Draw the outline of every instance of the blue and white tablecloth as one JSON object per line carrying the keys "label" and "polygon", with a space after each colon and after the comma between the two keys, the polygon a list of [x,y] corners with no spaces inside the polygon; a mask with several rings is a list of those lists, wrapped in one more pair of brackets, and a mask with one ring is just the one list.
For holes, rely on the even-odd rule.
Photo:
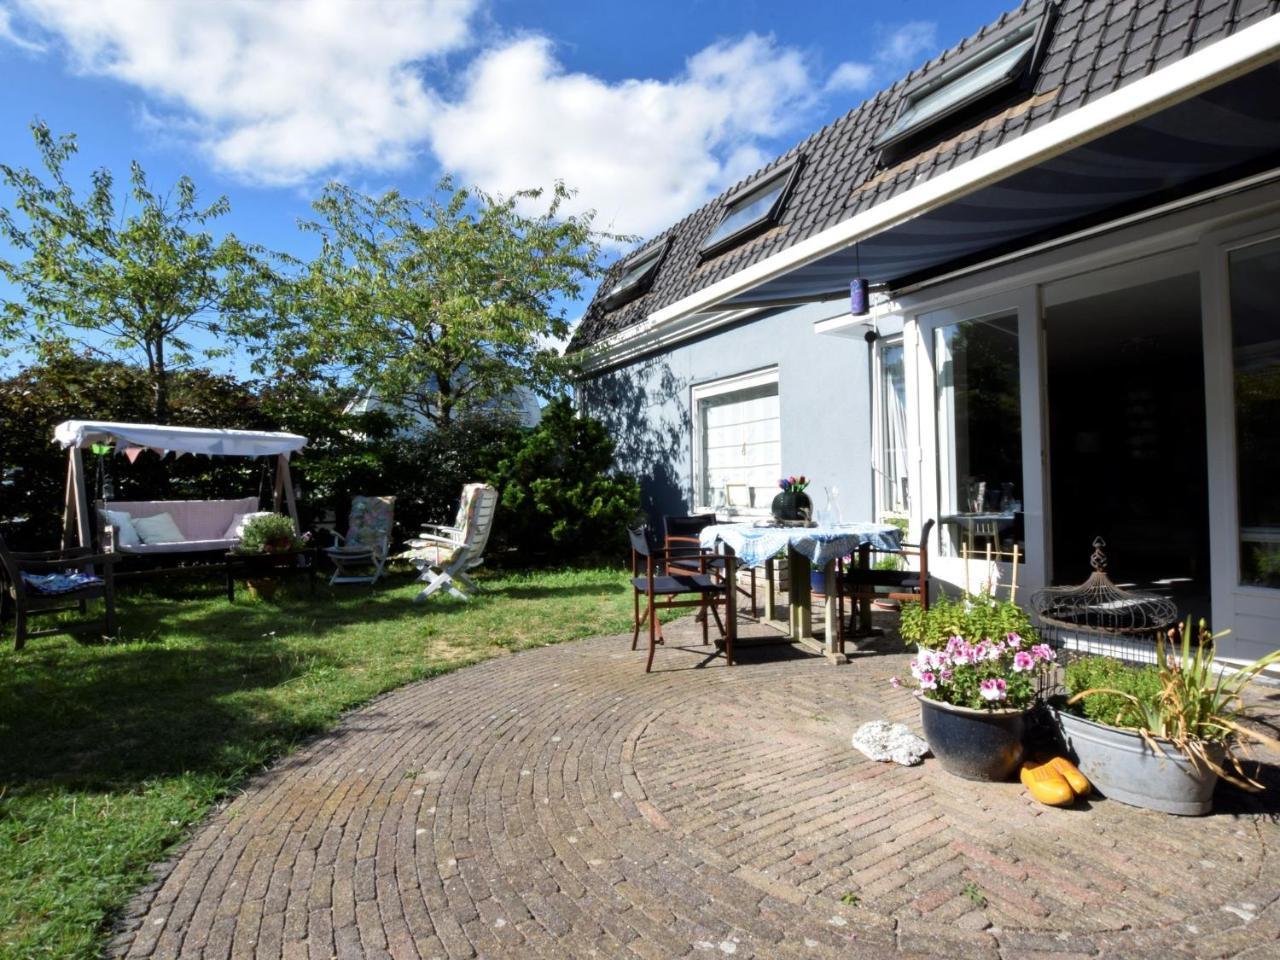
{"label": "blue and white tablecloth", "polygon": [[704,528],[700,535],[701,546],[713,549],[717,540],[723,540],[735,553],[739,564],[746,567],[762,567],[768,559],[789,548],[808,558],[816,570],[837,558],[855,553],[860,545],[868,543],[876,550],[895,552],[901,548],[901,530],[891,525],[865,522],[813,527],[786,527],[756,526],[750,523],[716,524]]}

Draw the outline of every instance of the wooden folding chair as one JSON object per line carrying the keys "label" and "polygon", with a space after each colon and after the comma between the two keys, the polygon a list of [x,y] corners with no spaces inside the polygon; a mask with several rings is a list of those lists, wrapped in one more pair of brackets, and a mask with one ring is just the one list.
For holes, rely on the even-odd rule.
{"label": "wooden folding chair", "polygon": [[[699,536],[703,529],[717,522],[716,514],[698,514],[684,516],[666,515],[664,519],[665,546],[669,553],[670,569],[675,572],[696,573],[700,571],[702,550]],[[735,584],[737,592],[750,600],[752,617],[757,616],[756,593],[756,568],[749,568],[749,589]],[[707,571],[719,578],[724,578],[724,556],[715,556],[706,561]],[[688,559],[687,566],[681,562]]]}
{"label": "wooden folding chair", "polygon": [[[656,647],[665,642],[658,619],[659,610],[684,607],[701,609],[703,645],[709,643],[708,611],[723,605],[725,612],[722,629],[724,654],[727,665],[733,666],[733,645],[737,627],[733,585],[736,572],[735,559],[732,550],[726,546],[722,555],[702,550],[698,572],[675,572],[669,568],[669,551],[657,545],[649,527],[646,525],[629,531],[632,549],[634,627],[632,649],[636,650],[641,626],[647,623],[649,643],[646,673],[651,671]],[[725,559],[724,579],[718,579],[707,572],[706,561],[719,555]],[[681,549],[681,563],[687,567],[691,559],[686,549]],[[643,613],[640,602],[641,595],[645,598]]]}

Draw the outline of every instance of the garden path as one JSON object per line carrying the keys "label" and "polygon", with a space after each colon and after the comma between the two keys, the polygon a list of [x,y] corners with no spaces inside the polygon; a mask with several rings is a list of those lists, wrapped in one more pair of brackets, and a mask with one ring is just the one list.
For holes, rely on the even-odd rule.
{"label": "garden path", "polygon": [[912,698],[886,682],[906,664],[903,654],[868,650],[843,668],[775,646],[745,650],[736,668],[703,661],[690,621],[682,621],[647,676],[627,637],[608,637],[520,653],[401,689],[370,704],[260,777],[198,829],[126,913],[110,954],[131,957],[598,957],[875,958],[1280,957],[1280,783],[1262,798],[1220,789],[1216,814],[1199,820],[1165,817],[1099,799],[1064,811],[1036,805],[1017,784],[976,784],[952,778],[930,761],[915,769],[872,763],[848,746],[855,725],[875,717],[918,723]]}

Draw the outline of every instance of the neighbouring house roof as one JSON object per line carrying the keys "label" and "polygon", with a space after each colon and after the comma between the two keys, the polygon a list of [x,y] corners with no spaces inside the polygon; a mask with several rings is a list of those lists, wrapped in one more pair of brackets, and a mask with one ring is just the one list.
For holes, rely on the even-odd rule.
{"label": "neighbouring house roof", "polygon": [[[506,393],[469,408],[469,412],[491,417],[498,416],[509,418],[519,425],[529,427],[537,426],[541,418],[541,407],[534,391],[524,386],[517,386]],[[344,412],[359,414],[379,410],[395,412],[394,405],[385,402],[375,394],[367,393],[348,403]],[[399,412],[406,415],[409,421],[406,431],[413,433],[428,432],[434,429],[429,419],[419,411],[402,408]]]}
{"label": "neighbouring house roof", "polygon": [[[885,155],[874,144],[895,121],[903,99],[1018,19],[1045,6],[1040,2],[1023,4],[816,133],[615,264],[602,283],[568,347],[570,352],[584,349],[642,321],[654,313],[1025,134],[1050,123],[1277,12],[1280,0],[1061,0],[1031,87],[981,112],[970,113],[921,140],[913,152]],[[738,196],[802,156],[803,162],[786,203],[770,226],[741,243],[707,257],[700,249],[723,215],[726,199]],[[635,256],[658,244],[669,245],[645,292],[616,306],[606,296]]]}

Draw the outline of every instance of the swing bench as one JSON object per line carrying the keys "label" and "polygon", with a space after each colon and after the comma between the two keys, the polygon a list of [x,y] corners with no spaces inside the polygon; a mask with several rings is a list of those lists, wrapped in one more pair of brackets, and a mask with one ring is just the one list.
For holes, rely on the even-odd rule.
{"label": "swing bench", "polygon": [[160,454],[256,457],[275,457],[276,465],[272,510],[279,513],[283,505],[298,530],[296,503],[289,468],[289,456],[307,443],[306,438],[291,433],[232,430],[73,420],[57,425],[53,440],[69,452],[62,547],[75,544],[88,549],[96,543],[100,551],[122,558],[137,558],[144,568],[116,572],[116,577],[152,573],[164,568],[165,561],[198,568],[215,561],[222,563],[227,552],[236,545],[245,519],[260,510],[261,496],[219,500],[95,501],[91,512],[82,450],[107,443],[132,460],[141,450],[150,449]]}

